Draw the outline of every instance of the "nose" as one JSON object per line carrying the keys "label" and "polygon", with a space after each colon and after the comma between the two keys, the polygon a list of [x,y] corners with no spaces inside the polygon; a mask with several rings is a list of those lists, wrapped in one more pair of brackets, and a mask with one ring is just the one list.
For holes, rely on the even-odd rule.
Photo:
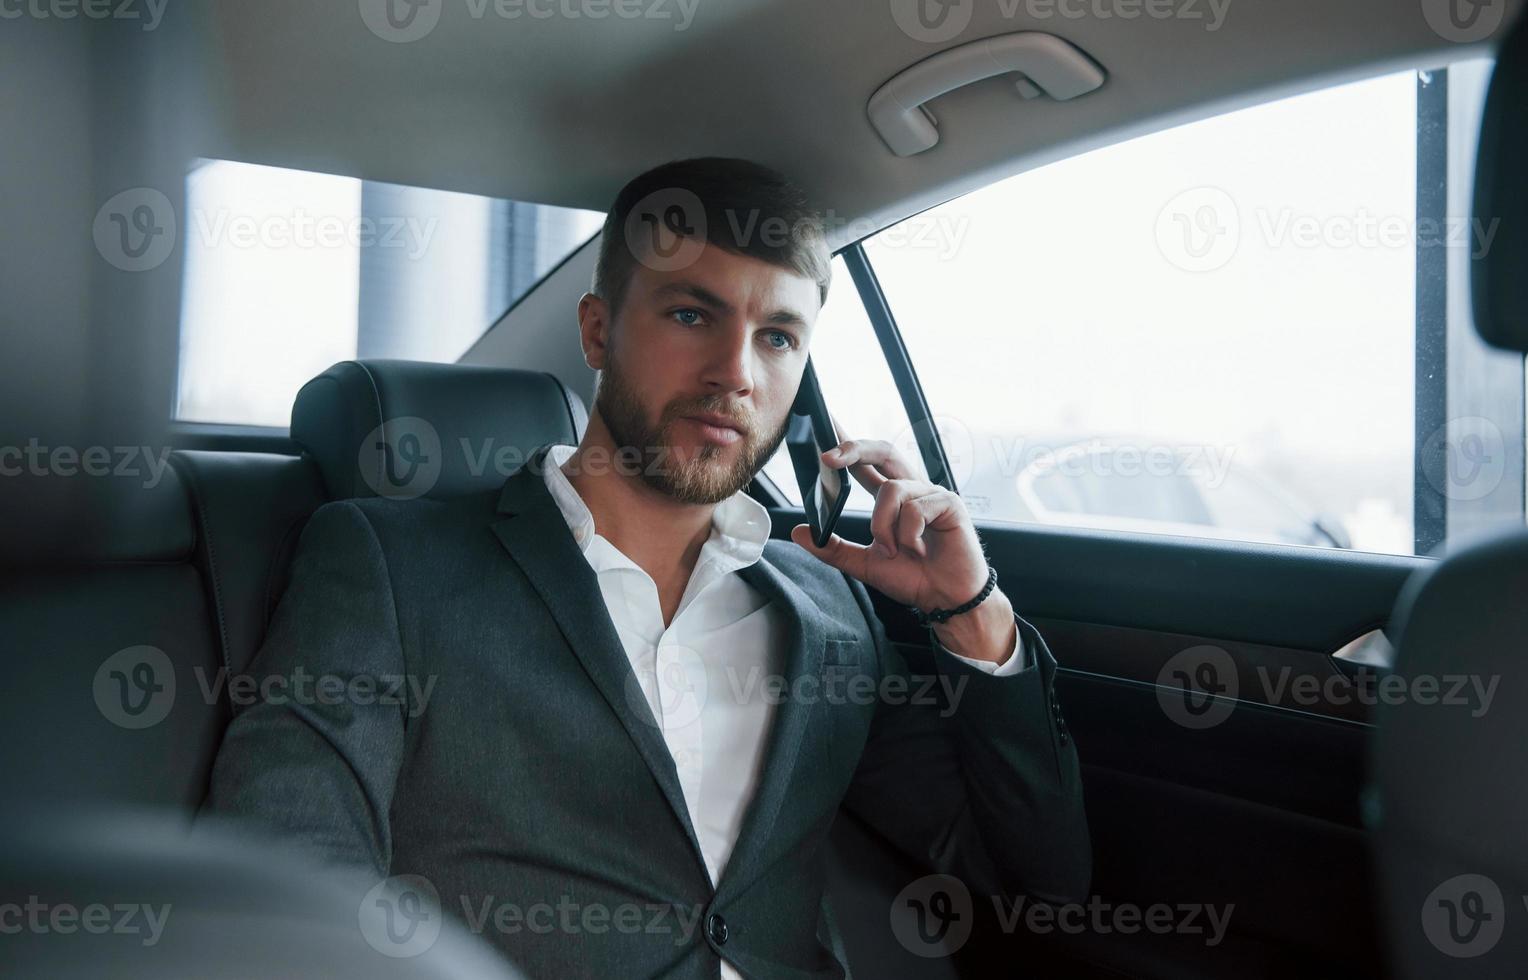
{"label": "nose", "polygon": [[749,395],[753,391],[754,354],[749,338],[752,332],[749,324],[740,319],[725,329],[713,331],[714,340],[708,352],[703,380],[708,392],[714,395],[731,394],[741,397]]}

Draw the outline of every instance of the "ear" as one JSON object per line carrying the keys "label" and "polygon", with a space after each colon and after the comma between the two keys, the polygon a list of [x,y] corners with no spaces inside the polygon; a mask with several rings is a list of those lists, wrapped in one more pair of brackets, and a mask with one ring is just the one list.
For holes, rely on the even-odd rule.
{"label": "ear", "polygon": [[581,345],[587,365],[594,370],[603,370],[608,356],[611,323],[609,305],[604,299],[592,293],[586,292],[579,298],[578,311]]}

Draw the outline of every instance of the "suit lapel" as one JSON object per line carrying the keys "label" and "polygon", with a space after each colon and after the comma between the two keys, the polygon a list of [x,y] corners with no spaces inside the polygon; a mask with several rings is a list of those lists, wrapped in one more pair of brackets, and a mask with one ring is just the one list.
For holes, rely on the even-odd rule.
{"label": "suit lapel", "polygon": [[546,486],[541,468],[548,445],[534,451],[528,462],[508,478],[497,509],[508,516],[492,525],[492,530],[539,594],[569,645],[634,742],[691,843],[698,861],[704,862],[669,749],[633,671],[602,596],[597,576],[578,548],[561,513]]}
{"label": "suit lapel", "polygon": [[[764,851],[800,764],[803,744],[807,741],[821,698],[798,699],[787,695],[780,704],[769,733],[759,782],[746,811],[738,838],[717,889],[729,896],[746,888],[756,878],[763,865]],[[796,583],[787,578],[765,555],[740,572],[744,580],[775,604],[786,618],[791,639],[784,674],[788,692],[800,689],[795,682],[802,676],[822,677],[827,632],[817,605]]]}

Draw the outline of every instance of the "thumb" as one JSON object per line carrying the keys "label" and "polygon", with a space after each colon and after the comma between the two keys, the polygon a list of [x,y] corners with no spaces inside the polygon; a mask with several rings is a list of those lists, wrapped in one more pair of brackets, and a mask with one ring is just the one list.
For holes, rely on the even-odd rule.
{"label": "thumb", "polygon": [[827,544],[821,548],[817,547],[812,539],[811,527],[807,524],[798,524],[792,528],[790,535],[792,540],[823,562],[840,570],[846,570],[850,549],[859,547],[846,541],[835,533],[831,533]]}

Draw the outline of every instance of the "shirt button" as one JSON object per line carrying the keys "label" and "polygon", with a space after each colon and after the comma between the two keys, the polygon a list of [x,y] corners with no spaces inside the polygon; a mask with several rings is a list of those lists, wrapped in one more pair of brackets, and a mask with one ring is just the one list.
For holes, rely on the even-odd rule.
{"label": "shirt button", "polygon": [[726,943],[729,936],[729,928],[725,919],[719,913],[711,913],[707,918],[706,923],[707,935],[715,945],[722,945]]}

